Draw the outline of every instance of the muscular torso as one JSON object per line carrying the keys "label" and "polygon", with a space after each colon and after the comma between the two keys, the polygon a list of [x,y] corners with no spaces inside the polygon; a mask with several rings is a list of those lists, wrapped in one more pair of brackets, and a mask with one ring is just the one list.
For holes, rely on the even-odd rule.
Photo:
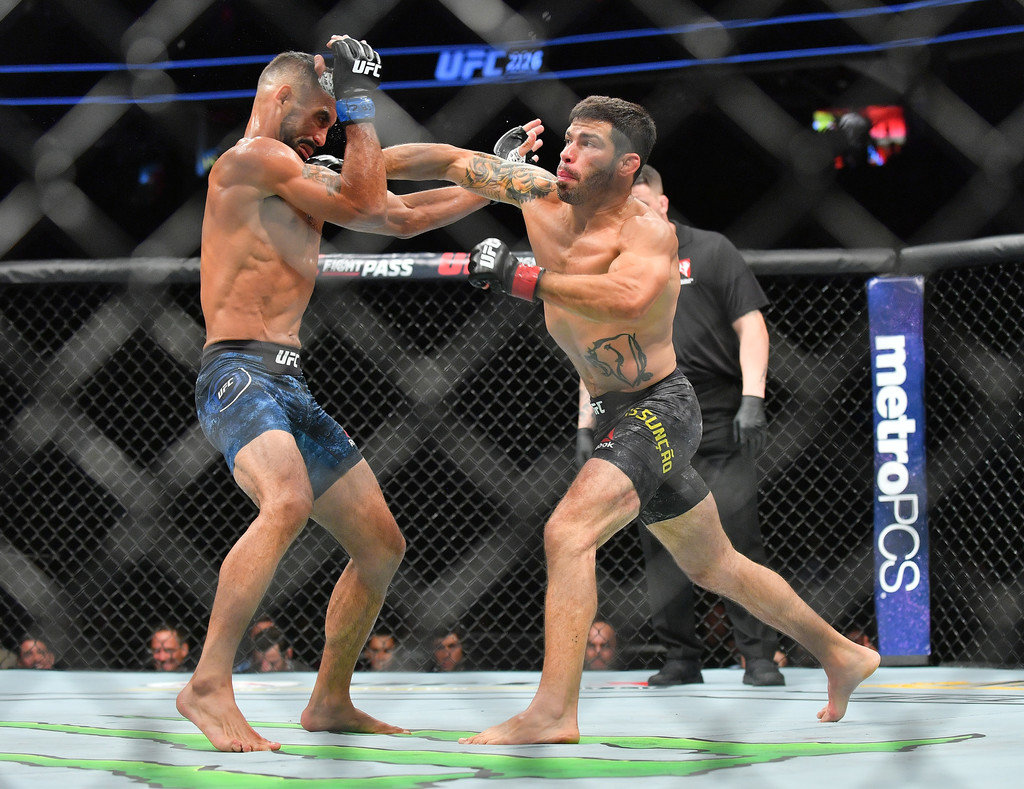
{"label": "muscular torso", "polygon": [[287,203],[276,195],[266,194],[239,174],[230,150],[221,157],[211,172],[202,233],[201,270],[201,301],[207,329],[206,345],[225,340],[249,339],[298,346],[301,318],[308,304],[316,279],[322,224]]}
{"label": "muscular torso", "polygon": [[[611,391],[638,391],[662,379],[675,369],[676,359],[672,341],[672,325],[679,288],[679,276],[667,276],[665,285],[648,311],[638,320],[596,321],[545,300],[545,319],[548,332],[569,358],[592,397]],[[574,227],[571,207],[554,198],[524,204],[523,211],[531,244],[537,263],[547,269],[568,274],[605,274],[623,250],[620,236],[623,219],[648,213],[648,209],[636,200],[629,200],[617,214],[596,219],[584,227]],[[661,264],[652,260],[652,266]]]}

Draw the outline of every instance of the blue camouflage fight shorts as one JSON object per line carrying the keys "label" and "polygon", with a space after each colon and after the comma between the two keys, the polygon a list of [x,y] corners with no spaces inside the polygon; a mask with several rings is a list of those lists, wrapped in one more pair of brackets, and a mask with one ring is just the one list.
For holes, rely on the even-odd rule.
{"label": "blue camouflage fight shorts", "polygon": [[268,430],[282,430],[292,435],[304,460],[315,498],[320,496],[336,481],[361,460],[361,453],[347,433],[314,399],[301,372],[301,356],[298,348],[254,341],[226,341],[213,344],[203,350],[195,391],[197,413],[202,429],[209,440],[225,457],[229,469],[233,474],[236,454],[243,447]]}
{"label": "blue camouflage fight shorts", "polygon": [[691,460],[700,443],[702,430],[701,413],[691,384],[678,368],[662,380],[637,392],[609,392],[591,400],[597,423],[594,436],[598,439],[592,457],[608,461],[621,470],[632,482],[640,501],[639,521],[646,526],[673,518],[692,509],[708,495],[710,490],[691,464]]}

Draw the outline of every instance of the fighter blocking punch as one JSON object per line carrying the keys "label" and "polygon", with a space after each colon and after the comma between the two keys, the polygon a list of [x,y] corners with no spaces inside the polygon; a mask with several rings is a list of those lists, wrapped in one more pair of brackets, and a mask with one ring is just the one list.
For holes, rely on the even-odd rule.
{"label": "fighter blocking punch", "polygon": [[[200,287],[206,336],[196,384],[196,408],[204,433],[224,457],[230,474],[259,510],[222,562],[205,641],[195,673],[177,697],[177,710],[198,727],[218,750],[242,752],[280,749],[252,728],[236,704],[231,676],[236,650],[286,551],[310,519],[317,522],[341,545],[348,557],[326,608],[322,657],[313,690],[298,721],[306,731],[405,732],[354,707],[350,690],[354,667],[406,548],[404,538],[355,439],[314,400],[302,372],[301,320],[316,283],[324,225],[407,238],[448,224],[489,204],[490,199],[453,185],[396,195],[387,190],[386,167],[373,124],[373,91],[380,78],[380,60],[367,43],[336,35],[327,42],[336,63],[331,74],[322,55],[290,51],[275,56],[260,75],[245,136],[218,158],[210,171],[201,253]],[[340,114],[346,159],[312,156],[327,143],[328,133]],[[527,155],[537,140],[529,134],[520,153]],[[251,269],[253,259],[260,262],[257,276],[239,276]]]}
{"label": "fighter blocking punch", "polygon": [[369,93],[379,87],[381,65],[380,56],[363,40],[359,42],[347,36],[331,43],[334,60],[333,71],[325,71],[319,78],[321,86],[335,98],[338,120],[342,125],[373,119],[375,115],[375,105]]}

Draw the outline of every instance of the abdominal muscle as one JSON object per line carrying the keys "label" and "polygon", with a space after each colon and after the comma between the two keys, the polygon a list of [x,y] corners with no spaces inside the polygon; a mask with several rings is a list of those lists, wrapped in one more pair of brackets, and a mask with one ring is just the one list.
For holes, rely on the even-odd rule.
{"label": "abdominal muscle", "polygon": [[302,316],[308,305],[317,278],[320,228],[279,198],[272,197],[249,207],[231,206],[236,210],[219,223],[216,206],[209,206],[204,227],[201,268],[201,301],[207,329],[207,345],[224,340],[256,340],[299,347],[299,332]]}

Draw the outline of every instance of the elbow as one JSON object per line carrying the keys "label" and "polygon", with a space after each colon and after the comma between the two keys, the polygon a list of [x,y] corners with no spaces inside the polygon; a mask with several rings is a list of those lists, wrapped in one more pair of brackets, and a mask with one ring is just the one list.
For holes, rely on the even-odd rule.
{"label": "elbow", "polygon": [[415,212],[405,207],[392,208],[387,219],[387,234],[394,237],[404,239],[411,238],[421,233],[424,229],[423,224]]}
{"label": "elbow", "polygon": [[381,229],[388,225],[389,221],[389,216],[386,198],[378,202],[366,203],[358,207],[357,224],[362,228],[377,230]]}
{"label": "elbow", "polygon": [[402,224],[394,227],[391,235],[401,239],[408,239],[416,236],[421,232],[420,228],[406,224]]}

